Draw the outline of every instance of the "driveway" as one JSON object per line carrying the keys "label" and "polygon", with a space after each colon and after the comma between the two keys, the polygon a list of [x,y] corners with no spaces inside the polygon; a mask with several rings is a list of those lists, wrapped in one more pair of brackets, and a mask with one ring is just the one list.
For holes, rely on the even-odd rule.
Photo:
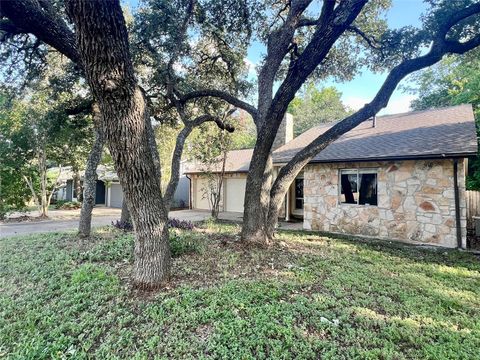
{"label": "driveway", "polygon": [[[74,230],[78,227],[79,211],[73,210],[68,211],[51,211],[49,215],[50,219],[41,221],[10,223],[0,223],[0,238],[18,235],[24,235],[33,233],[54,232],[70,230]],[[92,217],[92,227],[96,227],[109,225],[114,221],[120,219],[121,209],[107,208],[95,208]],[[206,220],[210,217],[210,211],[194,210],[178,210],[169,212],[169,217],[184,220],[195,222]],[[223,212],[218,215],[221,220],[225,220],[237,222],[242,222],[243,214],[234,212]],[[301,223],[281,223],[282,229],[301,229]]]}

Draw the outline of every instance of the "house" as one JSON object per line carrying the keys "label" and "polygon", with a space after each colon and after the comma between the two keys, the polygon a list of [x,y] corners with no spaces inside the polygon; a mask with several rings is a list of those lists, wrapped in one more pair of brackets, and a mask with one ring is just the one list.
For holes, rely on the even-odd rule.
{"label": "house", "polygon": [[[123,203],[123,192],[117,175],[113,168],[102,165],[97,166],[96,197],[95,204],[116,208],[121,208]],[[76,192],[75,177],[71,167],[67,167],[62,169],[60,180],[62,184],[56,192],[56,200],[78,201]],[[183,160],[180,167],[181,174],[177,188],[174,194],[174,199],[173,206],[177,208],[183,208],[188,207],[189,201],[189,188],[190,182],[183,173],[186,164]],[[80,182],[83,186],[84,171],[80,171]],[[59,169],[55,167],[55,172]]]}
{"label": "house", "polygon": [[[291,185],[283,206],[282,217],[287,220],[294,218],[302,219],[304,229],[366,236],[450,247],[466,247],[466,213],[465,180],[467,157],[477,154],[477,141],[473,112],[470,104],[452,107],[377,117],[361,124],[335,141],[310,161]],[[241,150],[228,153],[225,179],[220,210],[229,211],[242,211],[247,173],[252,150]],[[293,121],[288,115],[282,123],[274,143],[272,158],[276,172],[299,151],[334,124],[326,124],[313,128],[293,139]],[[198,209],[209,208],[200,190],[207,180],[199,167],[187,172],[192,178],[191,192],[192,207]]]}
{"label": "house", "polygon": [[[117,175],[113,169],[107,166],[99,165],[97,169],[96,194],[95,201],[95,205],[102,205],[112,207],[122,207],[123,195]],[[76,201],[78,200],[75,183],[75,175],[71,167],[64,167],[59,179],[62,184],[58,189],[56,193],[56,200]],[[80,171],[80,184],[83,185],[84,171]]]}

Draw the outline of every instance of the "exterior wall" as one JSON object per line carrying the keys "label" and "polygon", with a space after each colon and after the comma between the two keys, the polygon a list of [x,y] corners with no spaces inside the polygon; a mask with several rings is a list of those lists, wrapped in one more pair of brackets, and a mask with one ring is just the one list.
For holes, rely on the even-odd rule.
{"label": "exterior wall", "polygon": [[[319,164],[308,165],[304,170],[304,229],[368,236],[450,247],[457,247],[455,212],[455,205],[453,171],[453,159],[437,160],[357,163]],[[377,168],[377,178],[378,206],[370,206],[339,203],[339,169],[351,169],[354,168]],[[466,245],[466,210],[464,161],[459,159],[458,179],[460,198],[460,206],[462,233],[462,243]]]}
{"label": "exterior wall", "polygon": [[173,199],[173,206],[180,208],[185,208],[189,206],[189,199],[190,181],[187,177],[183,176],[181,176],[178,183]]}
{"label": "exterior wall", "polygon": [[72,201],[73,199],[73,181],[71,180],[67,180],[66,189],[66,194],[65,199],[68,201]]}
{"label": "exterior wall", "polygon": [[[243,211],[243,203],[245,194],[246,174],[244,173],[233,173],[231,174],[225,174],[222,189],[222,195],[220,201],[220,211],[234,211],[239,212]],[[207,177],[201,174],[191,175],[192,183],[192,209],[206,209],[210,210],[209,202],[205,199],[202,199],[203,195],[203,189],[207,181]]]}
{"label": "exterior wall", "polygon": [[122,208],[123,200],[123,192],[120,184],[116,183],[114,183],[110,185],[108,195],[108,206],[116,208]]}

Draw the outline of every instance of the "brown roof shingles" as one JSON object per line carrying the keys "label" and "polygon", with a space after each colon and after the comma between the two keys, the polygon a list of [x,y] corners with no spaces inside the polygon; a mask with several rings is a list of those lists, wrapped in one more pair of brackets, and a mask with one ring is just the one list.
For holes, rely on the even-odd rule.
{"label": "brown roof shingles", "polygon": [[[433,158],[447,156],[477,154],[477,142],[474,118],[471,105],[460,105],[452,107],[377,117],[376,127],[372,127],[372,121],[370,120],[364,122],[341,137],[318,154],[311,162],[318,162],[358,161],[403,158]],[[299,151],[317,137],[334,125],[329,124],[315,127],[307,131],[275,151],[273,155],[274,163],[283,163],[288,161]]]}
{"label": "brown roof shingles", "polygon": [[[344,162],[376,160],[427,158],[432,158],[473,155],[477,153],[477,141],[474,117],[471,105],[468,104],[437,109],[382,116],[377,117],[376,127],[372,127],[372,121],[368,120],[342,136],[313,158],[312,162]],[[273,161],[277,164],[286,163],[299,151],[324,132],[335,124],[331,123],[312,128],[278,149],[273,154]],[[227,158],[226,172],[248,172],[253,149],[230,151]],[[204,172],[200,164],[186,173],[199,173]],[[221,163],[217,166],[220,172]]]}

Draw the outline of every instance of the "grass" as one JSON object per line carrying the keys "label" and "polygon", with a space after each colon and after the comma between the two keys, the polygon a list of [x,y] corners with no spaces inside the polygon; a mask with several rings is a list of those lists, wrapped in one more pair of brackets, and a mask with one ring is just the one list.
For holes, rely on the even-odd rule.
{"label": "grass", "polygon": [[57,233],[0,239],[0,358],[24,359],[111,358],[145,359],[149,358],[298,359],[480,359],[480,260],[469,253],[421,248],[383,242],[330,238],[302,232],[281,232],[275,245],[267,249],[247,248],[237,242],[238,226],[212,223],[205,228],[195,231],[176,231],[172,237],[174,252],[172,279],[167,289],[146,293],[138,292],[130,286],[129,277],[132,264],[133,236],[110,228],[99,229],[90,242],[81,242],[71,233]]}

